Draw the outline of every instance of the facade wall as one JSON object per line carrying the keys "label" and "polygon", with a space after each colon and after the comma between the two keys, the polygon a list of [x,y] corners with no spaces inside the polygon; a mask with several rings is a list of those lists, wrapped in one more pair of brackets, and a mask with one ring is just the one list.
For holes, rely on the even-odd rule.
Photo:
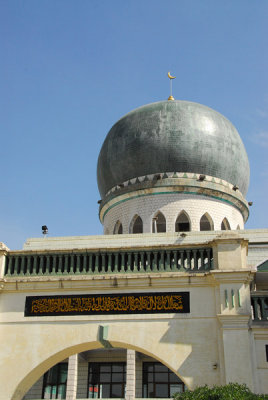
{"label": "facade wall", "polygon": [[[254,333],[255,342],[251,340],[253,327],[251,321],[250,284],[253,274],[246,266],[246,260],[244,256],[246,242],[232,231],[219,236],[214,241],[215,261],[213,270],[198,273],[170,272],[141,274],[135,273],[93,275],[39,276],[6,277],[3,281],[0,299],[1,333],[5,339],[5,345],[1,348],[0,367],[2,372],[0,378],[0,400],[20,400],[28,389],[27,400],[40,398],[42,384],[40,378],[50,367],[74,354],[79,353],[77,398],[87,398],[88,362],[105,361],[126,361],[126,349],[136,350],[136,397],[142,396],[142,363],[145,356],[161,362],[175,372],[190,389],[205,383],[210,386],[223,384],[233,381],[247,384],[254,392],[268,392],[266,376],[267,372],[267,363],[265,359],[265,346],[268,342],[266,323],[263,320],[263,332]],[[70,294],[145,293],[157,293],[166,291],[190,292],[190,313],[146,314],[52,316],[48,317],[24,317],[25,296]],[[105,325],[108,329],[107,341],[115,350],[105,350],[105,354],[96,349],[103,349],[103,344],[99,338],[99,328]],[[216,233],[203,233],[190,235],[196,245],[199,236],[204,239]],[[154,235],[126,235],[140,240]],[[122,234],[120,238],[111,237],[118,244],[122,239]],[[164,235],[154,236],[164,243]],[[14,348],[14,356],[9,351]],[[171,240],[167,233],[167,241]]]}
{"label": "facade wall", "polygon": [[[99,316],[49,317],[31,317],[25,318],[23,313],[26,295],[33,295],[34,291],[1,294],[2,306],[6,311],[2,316],[2,333],[6,339],[6,345],[1,351],[2,355],[1,362],[5,360],[16,337],[16,357],[24,359],[23,366],[10,358],[9,363],[9,369],[2,368],[1,384],[5,394],[9,392],[11,371],[16,368],[17,373],[12,384],[17,386],[22,378],[33,372],[41,375],[49,368],[69,355],[101,346],[98,340],[99,325],[104,324],[109,327],[108,339],[113,347],[123,347],[138,350],[162,362],[179,375],[189,388],[201,385],[205,382],[209,385],[222,384],[220,368],[214,369],[213,364],[220,364],[219,343],[221,342],[219,334],[219,327],[217,315],[221,312],[221,298],[218,286],[212,275],[200,274],[191,277],[190,284],[188,275],[165,273],[162,277],[158,276],[145,281],[142,276],[128,279],[124,276],[121,281],[117,279],[118,289],[114,289],[113,281],[109,279],[99,281],[99,289],[97,280],[92,280],[95,293],[112,292],[133,292],[151,291],[156,292],[165,290],[190,291],[190,313],[184,314],[120,315],[120,317],[112,315]],[[250,311],[246,304],[238,311],[230,310],[239,321],[239,313],[244,314]],[[91,291],[85,288],[91,286],[90,281],[86,282],[81,281],[79,285],[85,294]],[[223,273],[225,285],[227,279],[231,279],[230,275]],[[246,270],[241,276],[242,282],[248,274]],[[50,294],[59,294],[59,290],[50,292]],[[65,284],[65,293],[70,293]],[[24,356],[25,352],[29,353],[26,360]],[[36,283],[29,283],[36,288]],[[221,366],[224,370],[225,360]],[[79,292],[71,290],[74,294]],[[6,383],[8,375],[9,381],[6,385]],[[74,286],[74,281],[69,282]],[[19,329],[20,335],[16,335]],[[20,397],[11,398],[16,400]]]}
{"label": "facade wall", "polygon": [[192,231],[200,231],[200,219],[207,212],[214,222],[214,230],[221,230],[221,224],[224,218],[228,220],[232,230],[236,230],[238,226],[242,229],[244,228],[244,222],[240,211],[230,204],[204,196],[181,194],[163,194],[159,195],[155,195],[133,198],[119,204],[111,208],[106,214],[104,218],[104,234],[113,234],[116,222],[120,220],[123,226],[123,234],[130,233],[130,225],[132,220],[135,215],[139,215],[143,222],[143,233],[152,233],[152,219],[159,210],[165,216],[167,232],[175,232],[175,223],[177,218],[181,211],[185,211],[188,215],[190,219]]}

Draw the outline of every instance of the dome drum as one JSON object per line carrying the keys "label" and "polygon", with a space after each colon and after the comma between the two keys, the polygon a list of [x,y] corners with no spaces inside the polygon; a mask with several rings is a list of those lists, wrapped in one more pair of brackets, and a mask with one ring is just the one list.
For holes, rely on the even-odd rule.
{"label": "dome drum", "polygon": [[[235,230],[244,228],[244,222],[241,212],[231,204],[207,196],[191,194],[169,192],[160,193],[151,193],[146,196],[138,195],[138,192],[132,192],[128,200],[119,198],[117,202],[111,205],[103,216],[102,220],[105,234],[114,234],[121,233],[125,234],[138,233],[155,233],[164,232],[171,233],[189,231],[216,230],[230,229]],[[208,227],[201,227],[202,217],[211,222]],[[135,224],[139,217],[139,230],[134,229]],[[120,233],[115,228],[120,225],[122,227]],[[183,215],[182,221],[178,221],[178,217]],[[180,228],[178,228],[178,222],[182,223]],[[154,227],[161,222],[162,226]],[[163,229],[163,221],[166,227]]]}

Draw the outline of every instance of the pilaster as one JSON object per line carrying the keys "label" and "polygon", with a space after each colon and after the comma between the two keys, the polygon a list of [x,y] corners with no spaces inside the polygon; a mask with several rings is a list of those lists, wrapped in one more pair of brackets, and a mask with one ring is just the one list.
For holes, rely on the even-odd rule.
{"label": "pilaster", "polygon": [[253,391],[255,390],[254,385],[254,372],[252,368],[251,349],[251,343],[249,329],[249,323],[250,315],[221,315],[223,314],[217,316],[221,326],[222,339],[223,345],[224,365],[219,366],[224,369],[226,384],[233,382],[241,384],[246,384]]}
{"label": "pilaster", "polygon": [[126,382],[126,392],[125,399],[127,400],[131,400],[135,399],[135,385],[136,375],[135,371],[136,367],[136,352],[133,350],[127,349],[127,361]]}
{"label": "pilaster", "polygon": [[76,400],[77,388],[78,365],[78,354],[76,354],[69,357],[68,366],[67,386],[66,395],[66,400]]}

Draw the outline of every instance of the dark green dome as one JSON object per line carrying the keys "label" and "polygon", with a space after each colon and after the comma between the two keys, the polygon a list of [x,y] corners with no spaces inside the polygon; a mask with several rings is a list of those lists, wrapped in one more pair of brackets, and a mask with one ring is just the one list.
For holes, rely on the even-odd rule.
{"label": "dark green dome", "polygon": [[230,121],[220,114],[212,109],[200,104],[186,101],[163,101],[143,106],[125,115],[111,128],[104,142],[99,155],[97,173],[99,190],[102,197],[114,186],[133,178],[156,173],[173,172],[188,172],[207,175],[223,179],[234,185],[237,185],[244,196],[247,192],[249,181],[249,161],[243,143],[237,131]]}

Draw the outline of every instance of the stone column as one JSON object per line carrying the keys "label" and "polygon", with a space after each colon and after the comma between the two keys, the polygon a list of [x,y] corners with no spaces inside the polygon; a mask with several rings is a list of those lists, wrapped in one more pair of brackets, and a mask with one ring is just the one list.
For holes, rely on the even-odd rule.
{"label": "stone column", "polygon": [[157,233],[157,217],[153,217],[152,219],[153,223],[153,228],[152,233]]}
{"label": "stone column", "polygon": [[78,366],[78,353],[74,355],[70,356],[68,362],[68,368],[67,385],[66,396],[66,400],[76,400],[77,390],[77,386]]}
{"label": "stone column", "polygon": [[125,399],[127,400],[131,400],[135,399],[135,382],[136,376],[135,372],[136,364],[135,360],[136,362],[135,356],[136,358],[136,352],[133,350],[127,349],[127,360],[126,381],[126,392]]}

